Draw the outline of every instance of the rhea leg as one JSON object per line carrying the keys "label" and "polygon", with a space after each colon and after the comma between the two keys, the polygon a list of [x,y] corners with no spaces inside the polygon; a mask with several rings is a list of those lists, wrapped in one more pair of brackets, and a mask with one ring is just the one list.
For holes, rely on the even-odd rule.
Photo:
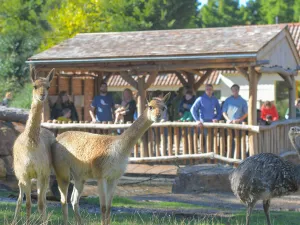
{"label": "rhea leg", "polygon": [[270,204],[270,200],[263,200],[263,206],[267,221],[267,224],[270,225],[271,225],[270,216],[269,210]]}
{"label": "rhea leg", "polygon": [[49,183],[48,177],[50,176],[44,176],[46,177],[42,177],[38,178],[37,183],[38,201],[38,210],[42,217],[43,222],[45,222],[47,218],[46,211],[46,194],[48,186],[48,181]]}
{"label": "rhea leg", "polygon": [[74,187],[73,190],[71,198],[71,201],[74,213],[75,214],[76,224],[80,225],[81,224],[82,224],[81,218],[79,210],[79,202],[84,185],[85,181],[80,179],[80,180],[75,179]]}
{"label": "rhea leg", "polygon": [[117,184],[118,181],[116,180],[112,180],[107,182],[107,202],[106,215],[106,219],[107,225],[111,224],[110,223],[111,206],[114,194]]}
{"label": "rhea leg", "polygon": [[98,182],[98,186],[99,200],[100,204],[101,218],[101,225],[106,225],[106,219],[107,201],[107,181],[104,179],[99,179]]}
{"label": "rhea leg", "polygon": [[252,203],[247,204],[247,208],[246,221],[246,225],[249,225],[250,223],[250,217],[252,213],[253,207],[254,207],[256,202],[252,202]]}

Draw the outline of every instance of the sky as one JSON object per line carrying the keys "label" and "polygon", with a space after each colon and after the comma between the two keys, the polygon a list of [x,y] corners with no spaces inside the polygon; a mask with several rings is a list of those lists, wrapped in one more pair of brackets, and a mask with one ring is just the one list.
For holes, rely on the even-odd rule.
{"label": "sky", "polygon": [[[202,6],[207,3],[208,0],[197,0],[202,3]],[[245,5],[245,3],[248,1],[246,0],[239,0],[240,4]]]}

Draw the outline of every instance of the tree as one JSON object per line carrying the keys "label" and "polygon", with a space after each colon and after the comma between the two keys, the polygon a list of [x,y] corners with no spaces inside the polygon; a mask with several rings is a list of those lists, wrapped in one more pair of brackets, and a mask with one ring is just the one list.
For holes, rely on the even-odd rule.
{"label": "tree", "polygon": [[48,20],[52,27],[52,31],[47,33],[47,35],[41,49],[46,49],[57,43],[58,43],[65,39],[72,37],[76,34],[82,32],[99,32],[122,31],[148,30],[161,29],[175,29],[180,28],[195,27],[195,20],[198,4],[197,0],[117,0],[93,0],[87,1],[81,0],[65,1],[62,3],[60,8],[56,8],[48,15]]}
{"label": "tree", "polygon": [[276,17],[278,18],[278,22],[281,23],[285,23],[292,22],[294,18],[294,10],[293,8],[295,0],[260,0],[261,4],[261,13],[263,20],[264,23],[272,24],[276,23]]}
{"label": "tree", "polygon": [[300,2],[299,0],[295,0],[295,2],[293,8],[294,12],[294,16],[293,20],[296,22],[300,22]]}
{"label": "tree", "polygon": [[239,7],[239,1],[237,0],[208,0],[208,3],[202,7],[199,13],[199,18],[198,25],[201,27],[223,27],[235,25],[243,24],[243,22],[241,18]]}
{"label": "tree", "polygon": [[244,23],[244,24],[248,25],[259,24],[263,24],[263,20],[261,10],[261,1],[259,0],[249,0],[246,5],[247,6],[241,6],[240,10],[241,12],[241,16]]}
{"label": "tree", "polygon": [[45,0],[33,0],[29,1],[23,0],[0,0],[0,52],[0,78],[7,78],[16,77],[21,84],[24,77],[27,77],[27,67],[25,62],[38,48],[41,42],[43,31],[48,30],[49,27],[44,15],[44,10],[47,5]]}

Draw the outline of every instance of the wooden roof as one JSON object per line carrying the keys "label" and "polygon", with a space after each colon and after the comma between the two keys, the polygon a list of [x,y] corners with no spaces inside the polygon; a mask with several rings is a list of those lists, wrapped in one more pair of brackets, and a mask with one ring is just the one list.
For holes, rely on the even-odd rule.
{"label": "wooden roof", "polygon": [[79,34],[74,37],[63,42],[45,51],[31,57],[30,60],[69,59],[80,59],[103,58],[138,57],[169,56],[183,56],[202,55],[225,54],[252,53],[256,53],[284,29],[284,25],[271,25],[267,26],[248,26],[228,27],[216,28],[194,29],[166,30],[150,31],[122,32],[98,33],[91,33]]}

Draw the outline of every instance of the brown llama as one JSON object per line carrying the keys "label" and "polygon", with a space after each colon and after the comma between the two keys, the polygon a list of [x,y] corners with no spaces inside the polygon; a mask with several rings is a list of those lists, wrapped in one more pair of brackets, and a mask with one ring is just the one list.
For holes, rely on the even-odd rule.
{"label": "brown llama", "polygon": [[47,97],[51,81],[54,75],[54,70],[53,68],[46,78],[38,78],[37,80],[35,72],[32,68],[30,72],[33,85],[32,100],[31,108],[24,132],[19,135],[14,144],[13,149],[13,165],[16,176],[18,180],[19,192],[19,196],[17,202],[14,219],[13,223],[17,223],[17,219],[20,213],[24,192],[26,196],[26,208],[27,218],[26,223],[29,223],[29,220],[31,212],[31,180],[36,178],[37,182],[38,204],[38,209],[44,222],[46,219],[46,193],[48,186],[51,169],[51,144],[55,143],[55,137],[52,132],[49,131],[40,127],[42,116],[44,102]]}
{"label": "brown llama", "polygon": [[153,100],[149,102],[147,107],[141,116],[126,130],[119,136],[100,135],[85,132],[73,131],[65,132],[57,137],[57,143],[53,146],[52,151],[53,165],[58,183],[61,196],[61,201],[64,219],[64,224],[68,224],[67,192],[70,179],[70,171],[74,180],[74,187],[71,199],[71,203],[75,214],[76,224],[82,224],[79,209],[79,201],[86,179],[97,179],[98,183],[98,190],[102,216],[101,217],[101,225],[110,225],[110,217],[111,205],[114,193],[118,180],[124,173],[128,163],[128,159],[134,146],[137,142],[149,128],[153,122],[159,122],[162,114],[166,107],[165,103],[171,94],[169,93],[161,100]]}

